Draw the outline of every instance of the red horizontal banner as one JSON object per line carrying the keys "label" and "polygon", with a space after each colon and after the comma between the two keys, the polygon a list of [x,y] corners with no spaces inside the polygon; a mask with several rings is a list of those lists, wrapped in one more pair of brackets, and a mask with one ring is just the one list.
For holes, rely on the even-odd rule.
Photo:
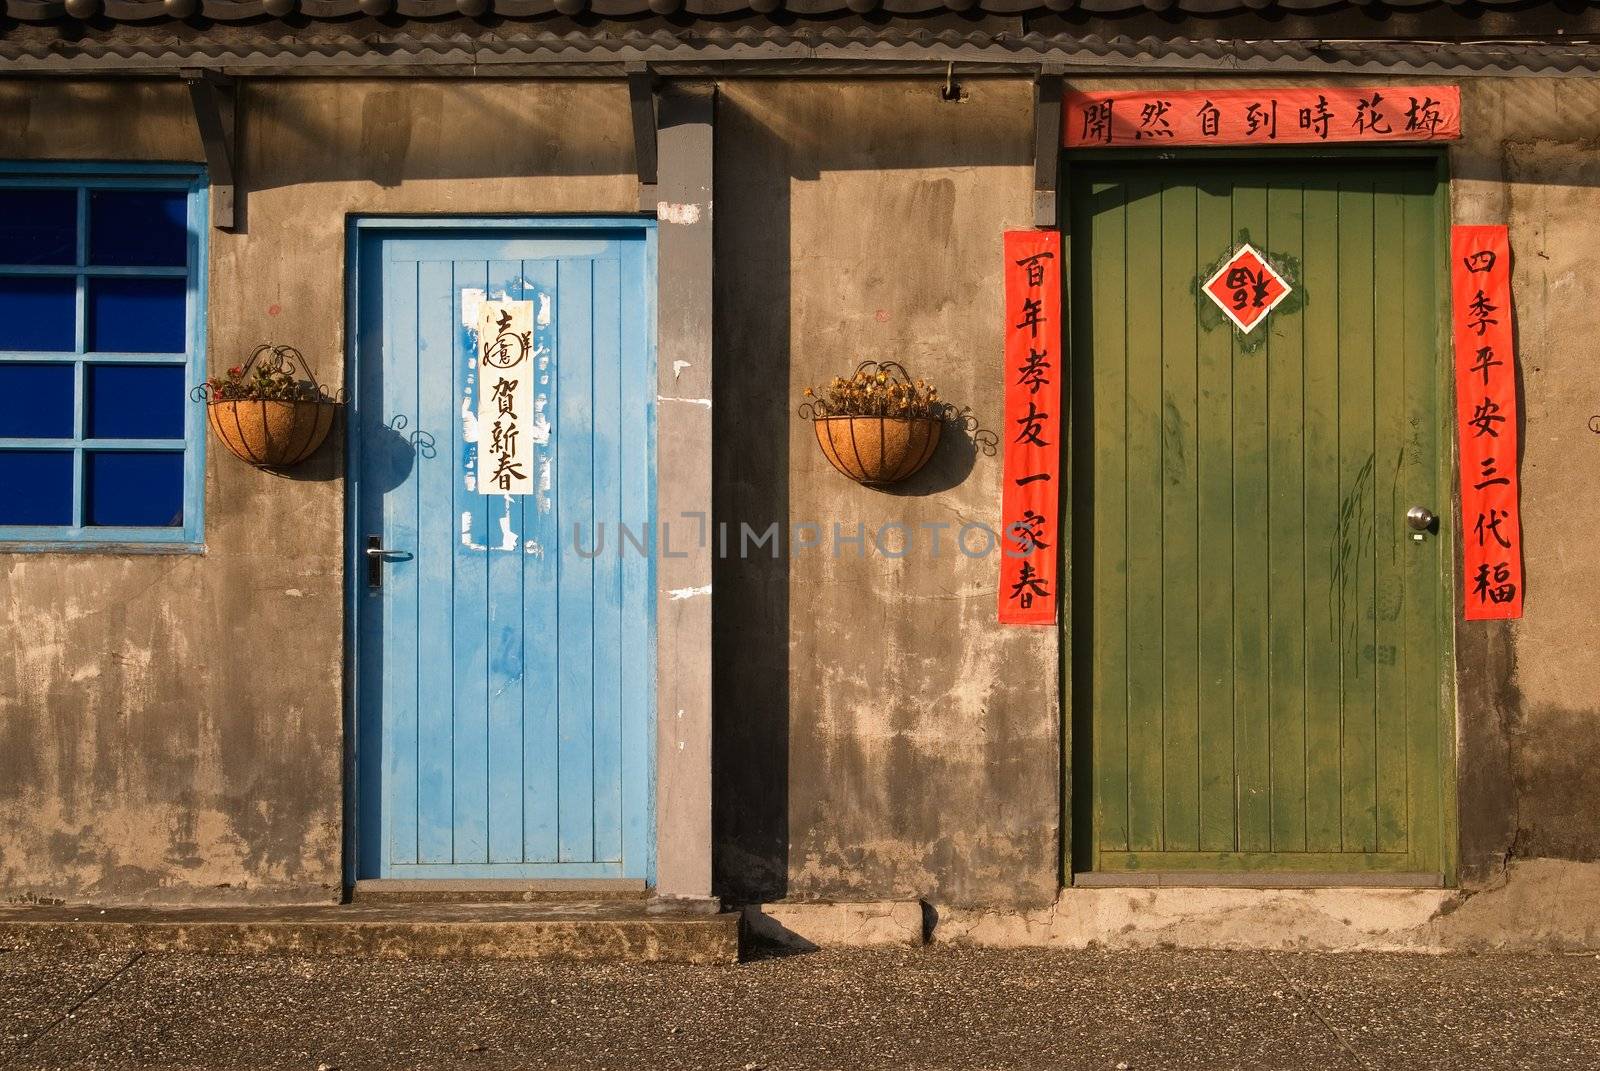
{"label": "red horizontal banner", "polygon": [[1418,86],[1349,87],[1069,93],[1064,104],[1063,143],[1066,148],[1186,146],[1402,142],[1453,140],[1461,138],[1459,87],[1432,85]]}
{"label": "red horizontal banner", "polygon": [[1511,619],[1522,617],[1523,581],[1519,504],[1518,451],[1518,406],[1515,382],[1511,287],[1511,260],[1506,226],[1452,227],[1452,306],[1460,461],[1465,619],[1470,620]]}
{"label": "red horizontal banner", "polygon": [[1004,624],[1055,624],[1058,593],[1060,469],[1064,423],[1061,410],[1061,242],[1057,231],[1008,231],[1004,237],[1005,271],[1005,404],[999,621]]}

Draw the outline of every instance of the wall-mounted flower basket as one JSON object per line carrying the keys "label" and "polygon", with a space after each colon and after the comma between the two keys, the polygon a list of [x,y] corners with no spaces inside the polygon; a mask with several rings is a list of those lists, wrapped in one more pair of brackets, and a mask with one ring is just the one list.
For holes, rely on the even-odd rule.
{"label": "wall-mounted flower basket", "polygon": [[830,465],[846,476],[867,486],[889,485],[905,480],[925,466],[938,447],[944,422],[952,417],[952,409],[938,399],[937,391],[919,379],[915,382],[898,362],[863,362],[850,377],[836,377],[820,396],[809,387],[804,393],[810,400],[801,404],[800,417],[812,421],[819,446]]}
{"label": "wall-mounted flower basket", "polygon": [[870,486],[895,484],[912,476],[930,460],[940,441],[943,421],[928,417],[834,416],[814,419],[815,433],[824,455],[834,468],[857,482]]}
{"label": "wall-mounted flower basket", "polygon": [[208,422],[214,434],[240,459],[265,470],[292,467],[310,457],[325,440],[342,401],[322,388],[301,354],[290,346],[259,345],[245,365],[230,368],[226,378],[212,378],[200,389],[207,406]]}

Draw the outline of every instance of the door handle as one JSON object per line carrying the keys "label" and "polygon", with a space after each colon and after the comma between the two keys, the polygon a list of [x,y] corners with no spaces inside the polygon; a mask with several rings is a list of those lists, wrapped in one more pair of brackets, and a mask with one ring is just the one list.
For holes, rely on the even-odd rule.
{"label": "door handle", "polygon": [[1437,515],[1424,506],[1417,505],[1410,508],[1406,514],[1406,520],[1410,528],[1417,533],[1436,531],[1438,520]]}
{"label": "door handle", "polygon": [[406,561],[411,559],[412,555],[406,552],[385,548],[382,545],[381,535],[369,534],[366,539],[365,555],[367,559],[367,582],[370,589],[376,590],[382,587],[382,564],[387,561]]}

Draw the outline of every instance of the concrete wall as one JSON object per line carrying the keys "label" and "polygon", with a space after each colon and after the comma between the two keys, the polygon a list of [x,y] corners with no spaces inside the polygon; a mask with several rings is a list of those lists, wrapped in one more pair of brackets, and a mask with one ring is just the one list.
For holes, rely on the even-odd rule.
{"label": "concrete wall", "polygon": [[1458,223],[1510,222],[1518,354],[1523,394],[1522,498],[1526,578],[1525,617],[1515,622],[1458,625],[1464,866],[1470,877],[1492,881],[1505,863],[1520,856],[1600,861],[1600,614],[1595,611],[1600,585],[1600,497],[1593,493],[1600,476],[1600,366],[1593,342],[1600,328],[1600,282],[1594,271],[1594,250],[1600,211],[1600,87],[1594,81],[1489,81],[1470,87],[1464,121],[1469,138],[1452,160],[1459,176],[1453,209]]}
{"label": "concrete wall", "polygon": [[[328,899],[339,896],[342,834],[343,492],[340,443],[333,442],[292,479],[264,474],[211,447],[207,455],[204,555],[0,554],[0,845],[0,897],[64,897],[77,900]],[[638,206],[626,93],[620,85],[363,83],[342,81],[253,83],[243,93],[244,230],[234,235],[211,230],[210,365],[225,369],[267,339],[301,348],[327,382],[340,383],[344,349],[344,238],[347,213],[491,213],[632,212]],[[0,83],[0,158],[199,160],[202,154],[182,84]]]}
{"label": "concrete wall", "polygon": [[[922,896],[940,906],[1028,905],[1053,894],[1057,880],[1059,680],[1055,650],[1040,633],[994,625],[992,562],[836,558],[812,550],[787,560],[724,563],[718,580],[717,860],[721,891],[736,898],[870,900]],[[978,456],[969,474],[938,473],[899,497],[855,487],[830,470],[792,411],[800,390],[869,357],[902,358],[991,423],[999,410],[999,232],[1028,224],[1031,130],[1024,82],[969,79],[966,103],[939,102],[933,83],[724,85],[719,142],[722,285],[719,289],[719,514],[731,523],[773,517],[874,526],[890,519],[997,522],[999,461]],[[1464,83],[1466,139],[1450,151],[1456,222],[1511,222],[1525,415],[1523,473],[1528,592],[1523,622],[1460,624],[1457,694],[1462,880],[1471,888],[1498,881],[1516,854],[1592,861],[1600,857],[1600,662],[1600,624],[1581,592],[1600,591],[1600,556],[1592,549],[1600,502],[1585,492],[1600,474],[1599,391],[1586,341],[1600,326],[1595,285],[1583,270],[1600,206],[1594,151],[1600,132],[1600,90],[1587,81],[1483,79]],[[1212,80],[1079,79],[1081,88],[1196,87]],[[1260,84],[1312,84],[1320,80],[1273,77]]]}
{"label": "concrete wall", "polygon": [[[932,80],[837,82],[754,80],[723,83],[718,104],[715,503],[736,555],[714,567],[714,860],[717,891],[735,899],[930,900],[946,909],[1040,908],[1056,896],[1060,844],[1060,677],[1056,633],[994,624],[995,562],[953,553],[961,523],[998,524],[1000,463],[960,436],[911,484],[892,493],[858,488],[828,467],[795,410],[800,391],[869,358],[901,359],[992,428],[1000,417],[1000,233],[1031,224],[1030,89],[1023,79],[968,80],[965,102],[942,102]],[[0,623],[14,640],[0,647],[0,895],[85,899],[328,898],[338,893],[341,831],[342,487],[336,446],[296,480],[260,474],[211,449],[207,469],[207,551],[203,556],[0,555]],[[1595,480],[1600,464],[1600,395],[1586,343],[1600,328],[1587,256],[1600,206],[1600,88],[1578,81],[1481,80],[1465,84],[1467,139],[1452,152],[1454,214],[1461,223],[1511,220],[1526,421],[1523,474],[1529,599],[1522,623],[1460,625],[1459,733],[1463,876],[1481,885],[1512,855],[1599,858],[1600,630],[1586,595],[1600,589]],[[336,382],[343,354],[343,231],[346,212],[629,212],[636,207],[626,95],[620,85],[337,82],[254,83],[244,91],[244,232],[212,235],[211,362],[225,368],[262,338],[297,344]],[[0,158],[199,158],[186,98],[176,85],[67,85],[0,83]],[[823,545],[791,554],[737,558],[738,524],[818,523]],[[917,547],[901,561],[831,546],[833,523],[874,529],[891,520],[912,525]],[[943,556],[929,559],[927,524],[947,523]]]}
{"label": "concrete wall", "polygon": [[[1002,410],[1000,293],[1003,230],[1031,226],[1031,88],[1020,80],[973,81],[963,104],[941,101],[938,80],[821,83],[769,81],[724,84],[718,109],[718,515],[760,529],[773,519],[820,526],[823,546],[784,557],[724,561],[716,574],[716,832],[718,891],[733,898],[927,898],[953,903],[1048,903],[1059,880],[1059,643],[1054,630],[996,625],[996,559],[962,557],[953,543],[964,522],[999,528],[1000,463],[960,435],[942,446],[931,467],[891,493],[858,486],[830,468],[796,407],[805,386],[820,386],[866,359],[896,359],[993,429]],[[909,524],[916,543],[901,560],[833,545],[833,524],[875,532],[889,521]],[[946,524],[942,555],[932,559],[929,524]]]}

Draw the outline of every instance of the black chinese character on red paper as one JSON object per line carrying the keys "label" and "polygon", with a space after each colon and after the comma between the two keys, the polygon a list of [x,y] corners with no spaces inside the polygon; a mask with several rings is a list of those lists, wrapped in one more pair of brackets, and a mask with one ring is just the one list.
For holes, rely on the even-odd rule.
{"label": "black chinese character on red paper", "polygon": [[1516,597],[1516,585],[1510,581],[1510,570],[1507,562],[1480,564],[1473,581],[1473,594],[1480,602],[1509,603]]}

